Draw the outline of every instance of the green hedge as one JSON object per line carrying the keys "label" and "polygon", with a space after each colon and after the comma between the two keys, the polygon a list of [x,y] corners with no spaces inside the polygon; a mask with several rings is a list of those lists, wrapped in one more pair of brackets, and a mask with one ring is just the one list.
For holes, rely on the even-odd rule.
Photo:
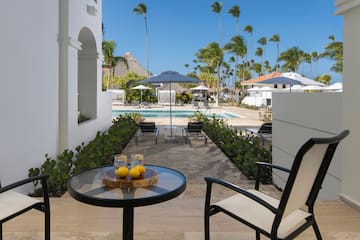
{"label": "green hedge", "polygon": [[[256,172],[256,162],[261,161],[271,163],[272,161],[272,155],[271,151],[263,147],[260,143],[259,137],[251,135],[245,134],[229,127],[223,119],[216,119],[215,116],[211,118],[208,118],[203,114],[199,112],[195,112],[195,118],[199,121],[204,122],[204,129],[203,129],[208,136],[229,158],[249,179],[254,179]],[[263,183],[271,183],[271,172],[268,171],[264,173],[262,180]]]}
{"label": "green hedge", "polygon": [[[49,195],[54,197],[61,196],[67,191],[67,182],[72,175],[89,169],[111,164],[113,161],[113,155],[122,151],[135,133],[138,127],[134,119],[135,116],[127,115],[121,116],[121,115],[113,120],[112,126],[105,132],[98,132],[95,138],[86,145],[83,143],[75,148],[75,152],[67,149],[55,158],[49,157],[47,153],[45,156],[45,161],[40,168],[33,168],[29,169],[29,177],[47,173],[49,176],[48,183]],[[33,195],[42,195],[41,190],[37,189],[35,184],[35,191]]]}

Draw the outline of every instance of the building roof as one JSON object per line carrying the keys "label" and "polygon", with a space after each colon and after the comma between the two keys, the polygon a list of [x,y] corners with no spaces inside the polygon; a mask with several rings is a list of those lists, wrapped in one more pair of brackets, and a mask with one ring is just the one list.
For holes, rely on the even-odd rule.
{"label": "building roof", "polygon": [[244,81],[241,82],[241,85],[252,85],[272,78],[281,76],[281,73],[277,72],[273,72],[275,73],[272,73],[254,78]]}
{"label": "building roof", "polygon": [[115,68],[115,76],[117,76],[121,77],[125,75],[129,72],[135,72],[137,75],[142,76],[147,76],[147,72],[135,58],[130,52],[126,52],[123,57],[127,60],[128,68],[127,68],[125,63],[121,61],[117,62]]}

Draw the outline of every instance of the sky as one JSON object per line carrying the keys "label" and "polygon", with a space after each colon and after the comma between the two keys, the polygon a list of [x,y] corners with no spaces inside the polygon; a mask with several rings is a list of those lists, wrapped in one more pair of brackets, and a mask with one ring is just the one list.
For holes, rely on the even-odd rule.
{"label": "sky", "polygon": [[[114,40],[116,43],[115,56],[122,56],[127,52],[131,53],[144,68],[146,68],[146,45],[144,16],[133,14],[133,9],[140,3],[145,3],[147,7],[147,16],[149,35],[149,69],[155,75],[168,70],[177,71],[184,74],[193,70],[195,55],[199,49],[206,47],[210,42],[219,42],[219,15],[212,12],[211,6],[214,0],[142,0],[138,1],[130,0],[102,0],[102,6],[103,21],[105,29],[104,40]],[[303,0],[299,1],[289,0],[220,0],[223,4],[222,11],[222,44],[228,43],[232,37],[236,35],[236,27],[235,18],[226,12],[234,5],[240,5],[240,15],[239,19],[240,33],[250,44],[249,34],[242,32],[245,26],[250,24],[253,28],[253,50],[260,46],[256,41],[262,37],[270,38],[274,34],[280,35],[280,52],[296,46],[306,52],[310,53],[314,51],[323,52],[326,45],[330,43],[329,36],[334,35],[336,41],[343,41],[343,17],[334,15],[335,9],[333,0]],[[322,58],[310,72],[310,66],[304,65],[299,68],[298,72],[312,78],[326,73],[332,75],[332,82],[342,81],[342,76],[329,70],[334,61]],[[273,65],[276,59],[276,44],[268,41],[265,52],[266,59]],[[190,64],[189,70],[185,68],[185,64]],[[225,60],[229,59],[231,55],[226,55]],[[261,62],[256,56],[254,61]]]}

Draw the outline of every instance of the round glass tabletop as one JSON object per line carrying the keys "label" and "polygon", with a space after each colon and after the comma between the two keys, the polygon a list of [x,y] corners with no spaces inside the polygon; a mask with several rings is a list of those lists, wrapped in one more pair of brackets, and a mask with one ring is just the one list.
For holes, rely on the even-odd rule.
{"label": "round glass tabletop", "polygon": [[93,169],[74,176],[68,181],[68,190],[71,196],[82,202],[93,205],[111,207],[132,207],[149,205],[169,200],[178,196],[186,189],[186,178],[183,174],[176,170],[164,167],[152,165],[145,165],[146,168],[156,171],[158,175],[158,180],[156,184],[144,187],[130,188],[109,188],[103,184],[103,176],[109,171],[115,170],[113,166],[109,166]]}

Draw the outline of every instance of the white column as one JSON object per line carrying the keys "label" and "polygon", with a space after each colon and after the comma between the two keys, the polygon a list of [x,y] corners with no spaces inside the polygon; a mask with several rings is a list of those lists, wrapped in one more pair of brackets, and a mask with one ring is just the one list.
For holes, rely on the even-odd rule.
{"label": "white column", "polygon": [[360,176],[359,172],[360,166],[359,141],[360,131],[360,90],[359,72],[360,66],[360,49],[359,45],[360,41],[360,0],[337,0],[335,4],[337,8],[336,14],[344,16],[344,51],[343,94],[343,108],[342,112],[343,118],[343,127],[350,130],[350,134],[347,139],[343,142],[342,154],[343,158],[343,168],[342,189],[341,198],[349,202],[360,208],[360,193],[359,188]]}

